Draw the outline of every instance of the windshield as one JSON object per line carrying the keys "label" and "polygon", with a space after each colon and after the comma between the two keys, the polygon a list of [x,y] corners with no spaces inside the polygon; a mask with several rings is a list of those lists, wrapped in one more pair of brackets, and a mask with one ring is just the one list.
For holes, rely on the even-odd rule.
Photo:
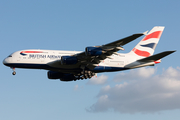
{"label": "windshield", "polygon": [[11,54],[7,57],[12,57],[12,54]]}

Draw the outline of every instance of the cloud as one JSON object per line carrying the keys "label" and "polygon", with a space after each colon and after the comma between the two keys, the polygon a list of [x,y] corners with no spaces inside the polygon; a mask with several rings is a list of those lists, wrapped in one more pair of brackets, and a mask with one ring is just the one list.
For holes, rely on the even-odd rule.
{"label": "cloud", "polygon": [[132,70],[128,73],[122,72],[116,75],[113,81],[118,82],[130,80],[144,79],[148,78],[154,74],[156,70],[157,69],[151,68],[147,68],[143,67],[145,68],[135,69],[137,70]]}
{"label": "cloud", "polygon": [[100,85],[105,84],[108,78],[107,76],[103,75],[100,76],[91,78],[87,83],[87,84],[94,85]]}
{"label": "cloud", "polygon": [[156,75],[155,74],[156,69],[152,68],[144,68],[133,70],[127,73],[120,73],[112,80],[118,82],[122,82],[112,87],[109,86],[109,85],[102,88],[97,96],[98,99],[97,102],[92,105],[87,111],[92,112],[101,112],[105,111],[112,110],[122,113],[151,113],[166,110],[180,109],[180,71],[179,67],[175,68],[169,67],[168,69],[163,71],[162,74]]}

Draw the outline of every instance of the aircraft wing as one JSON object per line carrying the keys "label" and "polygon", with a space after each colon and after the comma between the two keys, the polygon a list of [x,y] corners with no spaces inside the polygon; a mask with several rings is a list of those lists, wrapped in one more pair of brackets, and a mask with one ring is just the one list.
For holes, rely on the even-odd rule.
{"label": "aircraft wing", "polygon": [[112,42],[105,45],[102,46],[122,46],[130,42],[143,35],[146,35],[147,31],[143,33],[134,34],[125,38]]}
{"label": "aircraft wing", "polygon": [[[93,68],[97,66],[97,64],[98,64],[102,61],[107,58],[108,58],[112,59],[109,57],[113,54],[117,54],[116,52],[120,50],[125,50],[121,47],[124,45],[130,42],[143,35],[145,35],[145,33],[137,33],[139,34],[134,34],[125,38],[109,43],[101,46],[95,46],[94,48],[101,51],[102,53],[103,54],[95,55],[87,55],[87,51],[81,53],[73,55],[74,57],[75,55],[78,59],[78,62],[79,60],[81,66],[80,66],[83,70],[86,67],[90,69],[95,69]],[[87,50],[87,48],[85,49]]]}

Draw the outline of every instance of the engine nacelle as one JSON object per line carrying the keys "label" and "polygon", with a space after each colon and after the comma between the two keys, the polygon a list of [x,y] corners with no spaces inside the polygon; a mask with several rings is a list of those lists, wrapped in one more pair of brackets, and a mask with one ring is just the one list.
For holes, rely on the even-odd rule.
{"label": "engine nacelle", "polygon": [[65,74],[60,72],[52,71],[48,71],[47,75],[48,73],[48,78],[51,79],[60,79],[62,81],[71,81],[76,80],[76,77],[72,74]]}
{"label": "engine nacelle", "polygon": [[71,81],[76,80],[76,77],[72,74],[63,74],[65,75],[61,78],[59,79],[62,81]]}
{"label": "engine nacelle", "polygon": [[76,64],[78,61],[77,57],[73,56],[62,56],[61,59],[61,64],[65,65],[69,65]]}
{"label": "engine nacelle", "polygon": [[102,48],[98,47],[86,47],[85,52],[87,56],[97,56],[102,54],[103,53]]}
{"label": "engine nacelle", "polygon": [[64,75],[64,74],[59,72],[53,71],[48,71],[48,73],[47,74],[49,79],[59,79],[63,77]]}

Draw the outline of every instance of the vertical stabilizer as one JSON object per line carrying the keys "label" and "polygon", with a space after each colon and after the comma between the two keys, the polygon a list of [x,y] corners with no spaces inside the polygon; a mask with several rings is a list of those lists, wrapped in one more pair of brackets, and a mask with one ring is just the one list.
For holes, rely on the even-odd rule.
{"label": "vertical stabilizer", "polygon": [[129,54],[136,56],[137,56],[137,58],[149,57],[149,56],[153,55],[155,49],[157,44],[158,44],[159,40],[164,29],[164,26],[156,26],[147,34],[146,35],[132,50]]}

